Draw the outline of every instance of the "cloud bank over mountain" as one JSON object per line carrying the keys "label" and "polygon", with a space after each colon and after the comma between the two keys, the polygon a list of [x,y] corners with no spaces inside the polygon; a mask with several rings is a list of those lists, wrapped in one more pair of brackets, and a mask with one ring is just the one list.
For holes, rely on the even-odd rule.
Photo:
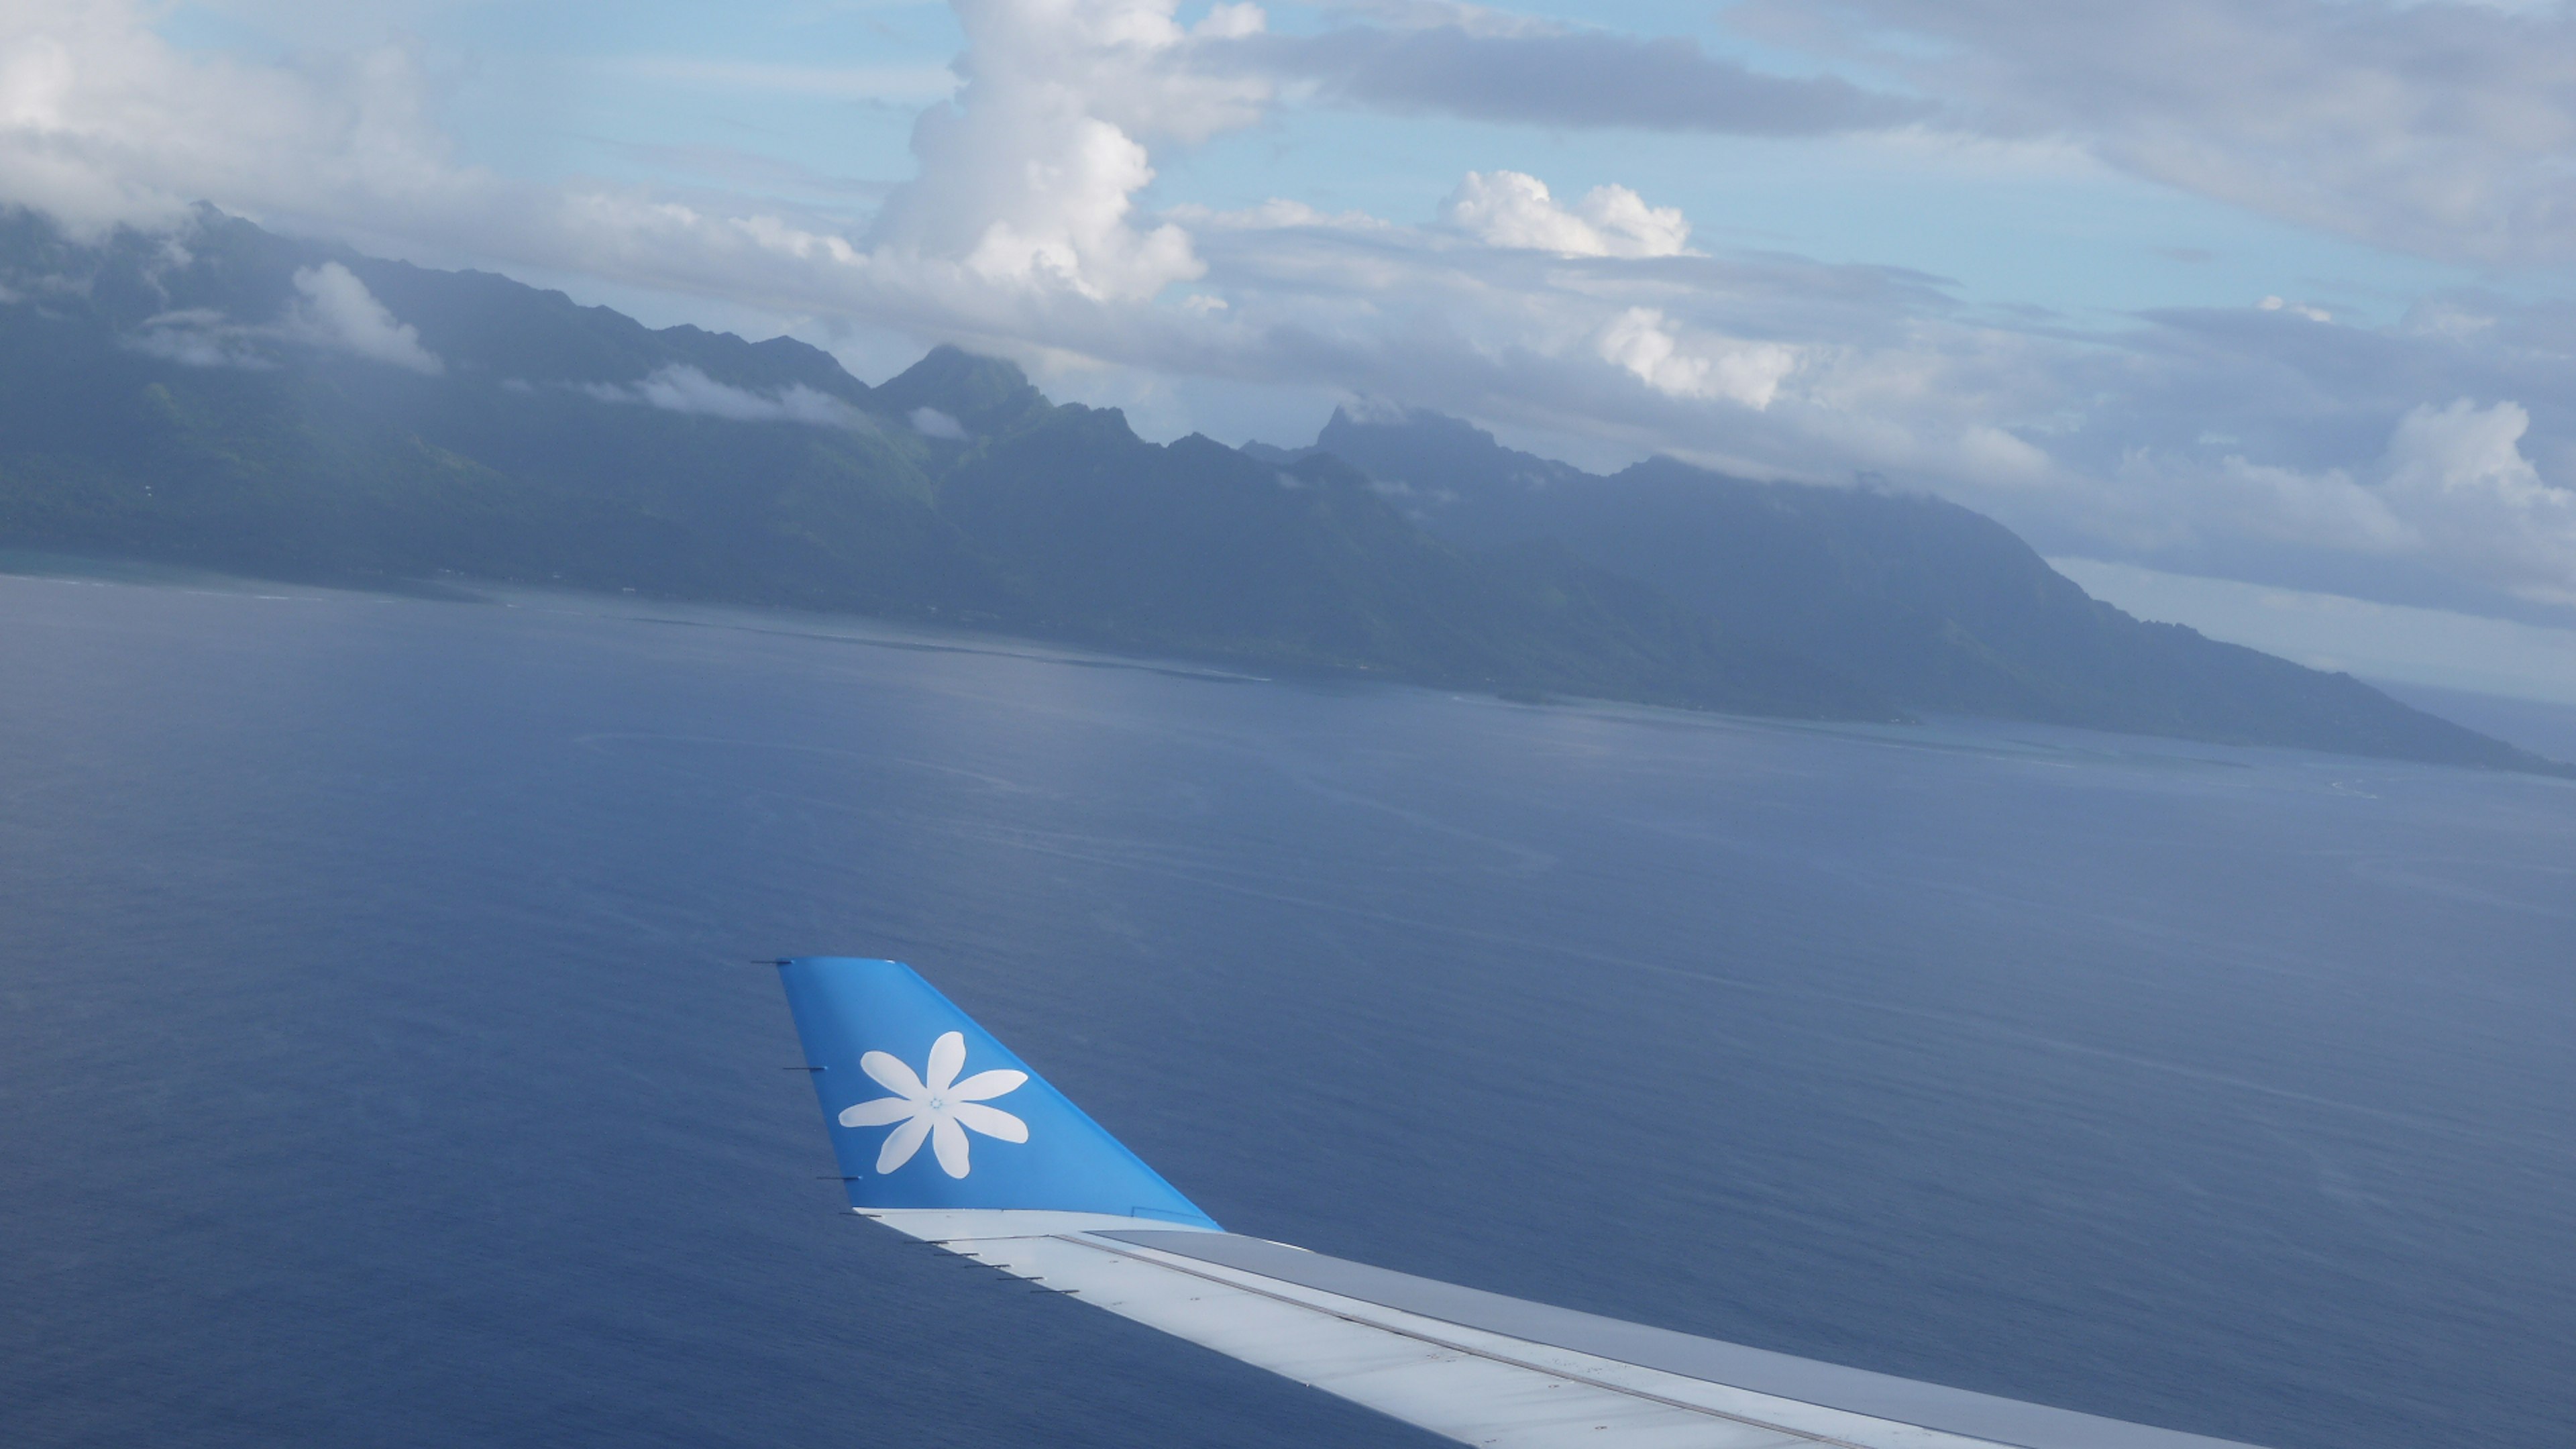
{"label": "cloud bank over mountain", "polygon": [[297,271],[292,280],[299,296],[286,314],[285,331],[299,340],[430,375],[444,372],[444,362],[422,345],[416,327],[396,320],[360,279],[336,261]]}
{"label": "cloud bank over mountain", "polygon": [[[1754,474],[1841,482],[1864,472],[1990,510],[2051,551],[2489,611],[2576,607],[2576,376],[2569,373],[2576,206],[2576,24],[2562,7],[2205,0],[2128,15],[2010,0],[1739,5],[1726,13],[1747,51],[1457,6],[1372,5],[1306,12],[1159,0],[956,0],[957,88],[922,107],[919,77],[904,81],[914,169],[864,225],[623,178],[496,166],[458,141],[440,57],[411,39],[277,54],[174,43],[145,6],[27,0],[0,17],[0,197],[85,228],[169,226],[194,200],[382,251],[701,299],[833,342],[880,334],[1009,352],[1077,395],[1152,400],[1176,432],[1211,389],[1315,401],[1369,394],[1628,452],[1663,451]],[[1544,133],[1763,136],[1765,143],[2044,153],[2258,217],[2486,273],[2364,314],[2287,293],[2093,318],[1996,305],[1907,266],[1901,235],[1878,257],[1825,261],[1743,242],[1744,216],[1689,215],[1647,176],[1552,168]],[[1156,200],[1165,168],[1322,112],[1484,125],[1493,160],[1373,202],[1284,194],[1221,207]],[[424,368],[438,360],[327,276],[296,315],[311,338]],[[224,329],[277,319],[203,319],[162,329],[169,343],[222,356]],[[676,378],[653,406],[696,405]]]}

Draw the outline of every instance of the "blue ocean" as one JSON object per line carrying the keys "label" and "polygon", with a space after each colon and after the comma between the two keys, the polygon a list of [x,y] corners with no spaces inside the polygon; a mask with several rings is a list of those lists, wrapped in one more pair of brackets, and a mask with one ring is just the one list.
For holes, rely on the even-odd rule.
{"label": "blue ocean", "polygon": [[14,1446],[1402,1446],[1438,1440],[916,1245],[846,1214],[770,956],[879,955],[908,960],[1228,1227],[1376,1264],[1773,1349],[2289,1449],[2544,1449],[2576,1436],[2576,784],[1990,723],[1849,729],[1281,680],[820,616],[523,594],[473,601],[143,577],[0,576],[0,1440]]}

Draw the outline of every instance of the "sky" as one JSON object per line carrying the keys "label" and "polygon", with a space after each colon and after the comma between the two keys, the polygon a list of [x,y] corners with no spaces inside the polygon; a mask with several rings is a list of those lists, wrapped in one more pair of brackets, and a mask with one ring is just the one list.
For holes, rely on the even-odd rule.
{"label": "sky", "polygon": [[1114,0],[457,3],[453,0],[0,0],[0,197],[84,228],[169,226],[201,199],[274,227],[429,264],[493,268],[643,317],[805,338],[877,381],[943,340],[1014,357],[1055,396],[1123,408],[1145,435],[1304,443],[1337,403],[1396,403],[1467,416],[1516,445],[1602,469],[1663,452],[1747,475],[1930,490],[2003,520],[2099,595],[2136,611],[2364,675],[2568,700],[2576,609],[2576,13],[2560,3],[2170,0],[2142,7],[2003,0],[1465,5],[1419,0],[1314,5]]}

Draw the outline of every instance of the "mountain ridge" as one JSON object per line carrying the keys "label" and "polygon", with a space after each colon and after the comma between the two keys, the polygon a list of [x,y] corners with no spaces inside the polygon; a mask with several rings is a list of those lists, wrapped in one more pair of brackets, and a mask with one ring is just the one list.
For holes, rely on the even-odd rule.
{"label": "mountain ridge", "polygon": [[[1394,483],[1331,448],[1240,451],[1196,435],[1163,445],[1140,439],[1117,410],[1051,402],[1012,364],[943,346],[874,388],[807,343],[644,324],[488,273],[436,271],[279,236],[207,209],[176,233],[70,240],[31,212],[0,213],[0,544],[135,556],[300,577],[468,576],[930,618],[1099,646],[1527,695],[1556,693],[1799,717],[1898,720],[1926,707],[1910,677],[1803,637],[1671,566],[1646,567],[1583,530],[1536,526],[1481,473],[1467,485]],[[2508,769],[2561,768],[2361,689],[2336,706],[2378,734],[2309,711],[2295,720],[2248,683],[2315,675],[2283,661],[2218,668],[2207,649],[2176,643],[2205,674],[2193,687],[2235,700],[2243,719],[2177,718],[2165,731],[2360,745],[2366,752]],[[1564,465],[1513,455],[1526,494],[1591,477]],[[2006,675],[2027,663],[1981,638],[1948,653]],[[1627,487],[1699,487],[1653,464]],[[1356,450],[1354,424],[1339,415],[1320,441]]]}
{"label": "mountain ridge", "polygon": [[2177,625],[2143,621],[2091,597],[1995,520],[1926,493],[1739,479],[1660,456],[1604,476],[1501,446],[1491,435],[1453,418],[1413,411],[1363,420],[1337,408],[1310,450],[1265,449],[1265,457],[1329,452],[1368,472],[1427,529],[1470,547],[1495,548],[1545,538],[1739,627],[1750,638],[1868,681],[1908,710],[1968,714],[2248,744],[2304,743],[2369,755],[2464,747],[2463,728],[2406,706],[2348,675],[2317,671]]}

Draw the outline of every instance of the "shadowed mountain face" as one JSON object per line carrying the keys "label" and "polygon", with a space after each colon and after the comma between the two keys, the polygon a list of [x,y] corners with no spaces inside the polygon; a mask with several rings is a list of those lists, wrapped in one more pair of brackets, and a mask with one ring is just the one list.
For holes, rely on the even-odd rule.
{"label": "shadowed mountain face", "polygon": [[1906,707],[2240,743],[2308,745],[2347,752],[2516,766],[2491,740],[2404,705],[2346,675],[2318,672],[2178,626],[2143,622],[2089,596],[1996,521],[1937,498],[1867,489],[1748,482],[1659,457],[1604,477],[1500,446],[1490,435],[1454,419],[1419,413],[1365,423],[1337,410],[1311,450],[1354,463],[1426,529],[1468,547],[1495,548],[1545,541],[1660,590],[1751,638],[1870,684]]}
{"label": "shadowed mountain face", "polygon": [[1423,534],[1350,468],[1324,459],[1284,471],[1198,437],[1161,447],[1137,439],[1118,412],[1051,405],[1013,365],[943,347],[876,389],[848,376],[826,353],[784,338],[757,344],[688,327],[652,331],[619,314],[485,274],[435,272],[281,238],[210,212],[175,239],[122,234],[82,247],[21,212],[0,227],[0,543],[153,557],[299,577],[462,575],[955,620],[1108,646],[1510,691],[1560,692],[1808,717],[1891,719],[1902,713],[1873,690],[1793,656],[1739,639],[1698,611],[1550,545],[1489,557]]}
{"label": "shadowed mountain face", "polygon": [[1187,653],[1324,669],[1360,670],[1439,684],[1552,689],[1607,697],[1703,704],[1760,713],[1886,719],[1897,712],[1873,691],[1785,652],[1750,643],[1657,591],[1544,542],[1497,552],[1458,550],[1416,529],[1351,467],[1325,456],[1281,468],[1195,435],[1161,448],[1138,440],[1117,413],[1065,407],[1044,422],[1002,434],[961,461],[939,490],[940,513],[985,548],[1019,598],[1044,602],[1030,620],[1050,632],[1093,639],[1146,638]]}
{"label": "shadowed mountain face", "polygon": [[1936,708],[2519,769],[2547,765],[2345,680],[2136,620],[2089,599],[1991,520],[1930,499],[1741,483],[1659,460],[1606,479],[1505,450],[1467,426],[1429,417],[1378,426],[1336,417],[1318,450],[1233,450],[1200,437],[1148,444],[1114,411],[1051,404],[1013,365],[944,348],[874,389],[804,343],[662,329],[488,274],[433,271],[298,242],[207,210],[174,236],[72,241],[29,213],[0,214],[0,544],[155,558],[301,578],[467,576],[949,620],[1107,646],[1516,693],[1563,693],[1803,717],[1884,720]]}
{"label": "shadowed mountain face", "polygon": [[[869,392],[821,351],[784,339],[757,344],[688,327],[654,332],[621,315],[484,274],[433,272],[277,238],[247,223],[207,214],[174,241],[120,234],[93,248],[70,247],[23,213],[0,224],[0,384],[0,537],[20,545],[113,552],[304,577],[412,576],[437,572],[856,609],[959,607],[982,598],[971,549],[930,507],[932,442],[863,411]],[[378,315],[332,309],[301,290],[336,263],[362,284]],[[843,418],[841,426],[785,422],[796,414]],[[384,341],[409,328],[410,353]]]}

